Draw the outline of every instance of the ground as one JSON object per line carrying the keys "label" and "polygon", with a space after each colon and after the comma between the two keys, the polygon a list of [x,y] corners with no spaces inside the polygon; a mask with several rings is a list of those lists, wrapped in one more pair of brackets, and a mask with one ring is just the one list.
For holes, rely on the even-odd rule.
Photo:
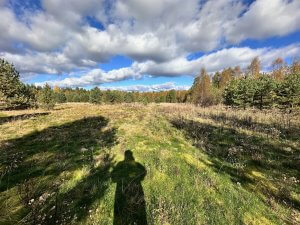
{"label": "ground", "polygon": [[[287,114],[271,111],[247,111],[227,109],[223,107],[203,108],[181,104],[157,104],[141,105],[137,104],[105,105],[77,104],[60,104],[50,111],[34,110],[0,111],[0,224],[122,224],[114,215],[115,203],[127,207],[128,219],[141,216],[133,212],[144,212],[148,224],[288,224],[300,224],[300,146],[299,115]],[[124,187],[129,187],[134,179],[136,191],[126,191],[131,195],[124,204],[115,202],[115,196],[125,202],[124,198],[115,189],[125,180],[129,181]],[[126,150],[132,153],[132,159],[128,161],[124,155]]]}

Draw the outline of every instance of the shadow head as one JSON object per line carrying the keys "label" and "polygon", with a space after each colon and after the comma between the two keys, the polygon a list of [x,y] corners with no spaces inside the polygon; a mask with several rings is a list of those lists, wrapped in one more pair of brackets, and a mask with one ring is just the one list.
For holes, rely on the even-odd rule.
{"label": "shadow head", "polygon": [[135,160],[133,156],[133,152],[130,150],[126,150],[124,154],[124,160],[127,161],[134,161]]}

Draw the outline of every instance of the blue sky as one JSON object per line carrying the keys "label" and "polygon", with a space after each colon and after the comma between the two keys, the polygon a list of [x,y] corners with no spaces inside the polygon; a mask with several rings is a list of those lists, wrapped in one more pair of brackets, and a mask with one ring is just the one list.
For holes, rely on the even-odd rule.
{"label": "blue sky", "polygon": [[117,0],[113,1],[103,0],[0,0],[0,57],[12,62],[20,72],[22,80],[27,83],[41,85],[48,83],[53,86],[90,88],[96,86],[105,89],[138,90],[146,91],[173,89],[188,89],[198,73],[203,66],[211,74],[224,68],[239,65],[244,69],[254,57],[258,56],[262,64],[262,70],[268,70],[273,60],[277,57],[282,57],[289,63],[300,56],[300,0],[259,0],[255,1],[235,0],[221,0],[207,1],[191,0],[187,1],[175,0]]}

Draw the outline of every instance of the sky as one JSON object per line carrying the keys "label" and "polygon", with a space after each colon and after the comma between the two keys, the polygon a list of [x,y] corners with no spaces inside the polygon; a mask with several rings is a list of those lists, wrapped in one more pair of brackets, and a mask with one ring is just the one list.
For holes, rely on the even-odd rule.
{"label": "sky", "polygon": [[22,81],[29,84],[42,85],[47,83],[53,86],[66,87],[80,87],[88,89],[98,86],[102,89],[112,89],[128,91],[154,91],[175,89],[180,90],[188,89],[203,66],[211,74],[229,66],[233,67],[239,65],[244,70],[252,59],[257,56],[261,59],[262,71],[268,71],[276,57],[282,57],[287,63],[300,56],[300,0],[174,0],[0,0],[0,57],[14,64],[20,74]]}

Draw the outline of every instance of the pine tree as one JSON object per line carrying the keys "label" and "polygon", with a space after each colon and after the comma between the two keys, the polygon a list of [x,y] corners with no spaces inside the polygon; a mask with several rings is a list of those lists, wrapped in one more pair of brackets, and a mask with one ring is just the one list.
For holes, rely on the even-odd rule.
{"label": "pine tree", "polygon": [[48,110],[53,109],[55,105],[55,96],[53,91],[49,85],[47,83],[38,94],[38,99],[40,107]]}
{"label": "pine tree", "polygon": [[158,96],[158,101],[159,103],[166,102],[166,94],[165,96],[164,92],[160,92]]}
{"label": "pine tree", "polygon": [[23,108],[32,107],[36,105],[36,99],[31,87],[22,83],[20,80],[19,72],[15,68],[13,65],[2,59],[0,59],[0,105],[2,105],[6,108]]}
{"label": "pine tree", "polygon": [[168,92],[166,96],[166,101],[169,103],[175,103],[176,101],[176,91],[175,90],[172,90],[168,91]]}
{"label": "pine tree", "polygon": [[212,85],[217,88],[221,87],[220,86],[220,83],[221,75],[218,70],[214,75],[212,79]]}
{"label": "pine tree", "polygon": [[249,106],[253,105],[253,100],[255,92],[255,88],[254,79],[250,77],[246,77],[244,78],[239,78],[231,80],[224,90],[223,96],[225,105],[229,105],[234,106],[241,107],[244,109]]}
{"label": "pine tree", "polygon": [[126,92],[124,96],[124,100],[126,103],[130,103],[134,102],[134,100],[133,93],[131,92]]}
{"label": "pine tree", "polygon": [[100,104],[102,101],[102,94],[101,90],[97,87],[94,88],[90,90],[89,98],[89,102],[95,104]]}
{"label": "pine tree", "polygon": [[255,92],[253,98],[253,105],[261,110],[264,108],[268,108],[272,107],[274,101],[273,101],[275,97],[275,84],[274,80],[270,77],[266,75],[264,75],[257,78],[259,79],[253,80],[253,86],[255,90]]}
{"label": "pine tree", "polygon": [[290,74],[286,76],[285,77],[283,81],[278,84],[276,90],[275,88],[276,96],[276,102],[279,108],[287,110],[290,112],[295,108],[300,106],[300,73],[296,74]]}
{"label": "pine tree", "polygon": [[65,94],[64,93],[60,91],[61,92],[56,93],[58,92],[54,92],[55,100],[56,103],[65,103],[67,99],[66,98]]}
{"label": "pine tree", "polygon": [[223,92],[223,103],[226,105],[234,107],[235,106],[239,106],[239,105],[236,100],[236,96],[237,90],[239,83],[240,80],[238,79],[232,79],[225,88]]}

